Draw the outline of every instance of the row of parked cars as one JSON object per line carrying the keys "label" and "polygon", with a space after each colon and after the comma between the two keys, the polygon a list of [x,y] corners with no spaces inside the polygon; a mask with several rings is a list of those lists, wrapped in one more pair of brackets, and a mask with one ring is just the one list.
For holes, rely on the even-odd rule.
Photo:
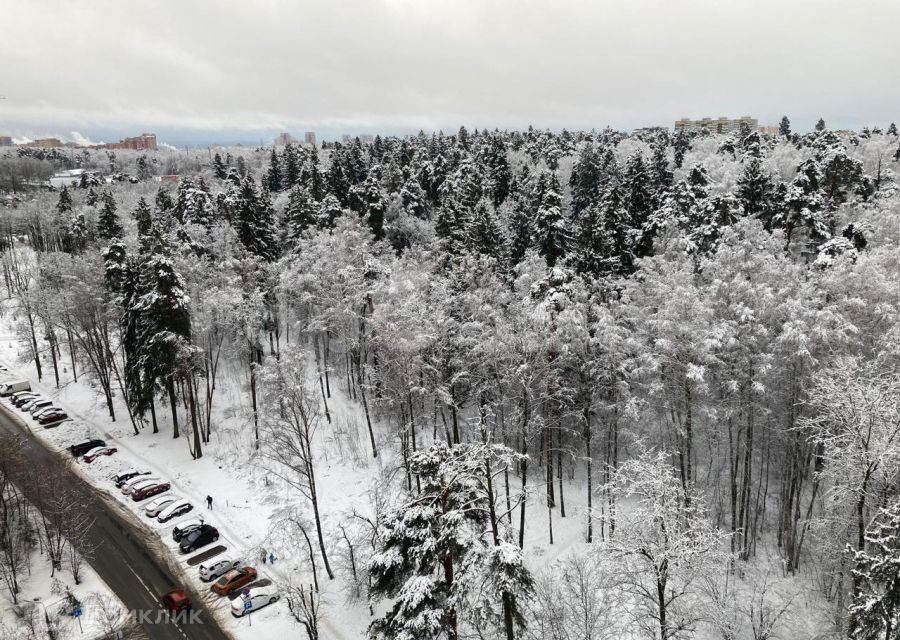
{"label": "row of parked cars", "polygon": [[66,412],[61,408],[54,405],[52,400],[32,391],[29,380],[15,380],[0,384],[0,397],[6,397],[12,405],[29,415],[34,420],[43,427],[48,428],[56,426],[69,418]]}
{"label": "row of parked cars", "polygon": [[[230,611],[236,617],[242,617],[279,600],[280,594],[275,586],[266,580],[257,585],[258,572],[254,567],[248,566],[239,558],[235,559],[218,554],[199,564],[199,576],[202,582],[212,582],[210,589],[215,595],[232,597]],[[114,474],[111,479],[115,486],[133,501],[142,503],[142,511],[146,516],[164,524],[193,511],[195,507],[190,500],[170,493],[171,483],[147,470],[139,468],[130,468]],[[218,529],[199,517],[176,523],[172,530],[172,538],[178,545],[181,553],[188,554],[218,542],[220,535]],[[69,451],[75,457],[89,462],[109,450],[115,451],[115,447],[109,447],[102,439],[93,439],[69,446]],[[164,606],[174,612],[191,608],[192,602],[184,589],[175,589],[163,594],[161,599]]]}

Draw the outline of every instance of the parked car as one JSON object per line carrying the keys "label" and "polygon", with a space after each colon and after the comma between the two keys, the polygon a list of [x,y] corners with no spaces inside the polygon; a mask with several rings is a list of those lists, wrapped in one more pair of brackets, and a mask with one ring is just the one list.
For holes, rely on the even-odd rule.
{"label": "parked car", "polygon": [[192,607],[192,602],[183,589],[174,589],[162,595],[161,602],[165,609],[173,613],[178,613],[182,611],[189,611]]}
{"label": "parked car", "polygon": [[153,518],[159,515],[160,512],[173,502],[180,500],[179,496],[167,495],[155,499],[143,507],[146,516]]}
{"label": "parked car", "polygon": [[214,527],[208,524],[204,524],[199,527],[189,532],[181,539],[179,547],[182,553],[188,553],[218,540],[219,538],[219,531]]}
{"label": "parked car", "polygon": [[203,520],[199,518],[184,521],[179,523],[173,528],[172,537],[175,542],[179,542],[186,534],[195,529],[198,528],[204,524]]}
{"label": "parked car", "polygon": [[32,411],[32,417],[35,419],[39,418],[43,413],[58,411],[62,411],[62,409],[51,404],[47,406]]}
{"label": "parked car", "polygon": [[211,586],[211,590],[221,596],[225,596],[247,585],[256,580],[257,576],[257,572],[254,567],[246,566],[239,569],[233,569],[229,571],[222,576]]}
{"label": "parked car", "polygon": [[147,476],[152,472],[135,469],[130,469],[114,475],[112,479],[117,488],[121,488],[125,482],[139,476]]}
{"label": "parked car", "polygon": [[28,391],[31,389],[30,381],[26,380],[17,380],[13,381],[10,381],[0,385],[0,396],[8,396],[15,392]]}
{"label": "parked car", "polygon": [[35,399],[40,398],[39,394],[27,393],[16,397],[12,400],[12,404],[18,408],[22,408],[25,404]]}
{"label": "parked car", "polygon": [[38,420],[39,424],[46,427],[64,420],[68,419],[68,415],[63,411],[57,411],[42,415]]}
{"label": "parked car", "polygon": [[132,501],[139,502],[167,491],[171,488],[169,482],[163,482],[159,483],[153,483],[134,490],[131,494]]}
{"label": "parked car", "polygon": [[92,449],[99,447],[107,446],[104,440],[98,439],[94,439],[70,446],[69,450],[74,457],[81,457]]}
{"label": "parked car", "polygon": [[47,399],[40,396],[28,402],[27,402],[22,406],[22,410],[30,413],[36,408],[40,408],[48,406],[52,404],[52,400]]}
{"label": "parked car", "polygon": [[33,418],[35,419],[45,412],[62,411],[62,409],[53,405],[51,401],[46,401],[35,406],[30,409],[30,412]]}
{"label": "parked car", "polygon": [[133,478],[123,483],[121,490],[123,494],[129,495],[137,488],[160,482],[160,479],[156,477],[146,477],[142,476]]}
{"label": "parked car", "polygon": [[208,582],[217,578],[234,569],[240,567],[243,563],[241,559],[237,559],[233,560],[228,558],[214,558],[202,563],[199,567],[199,576],[202,581]]}
{"label": "parked car", "polygon": [[9,395],[9,402],[13,403],[20,398],[26,396],[33,396],[37,394],[29,389],[15,392]]}
{"label": "parked car", "polygon": [[160,523],[165,523],[174,518],[189,512],[193,510],[193,505],[189,500],[183,499],[169,504],[159,512],[157,519]]}
{"label": "parked car", "polygon": [[232,600],[231,607],[231,612],[234,617],[241,617],[276,602],[281,597],[275,585],[260,587],[251,587],[248,592]]}
{"label": "parked car", "polygon": [[90,463],[102,456],[109,456],[117,452],[117,448],[105,446],[101,446],[91,450],[83,456],[83,460],[87,463]]}

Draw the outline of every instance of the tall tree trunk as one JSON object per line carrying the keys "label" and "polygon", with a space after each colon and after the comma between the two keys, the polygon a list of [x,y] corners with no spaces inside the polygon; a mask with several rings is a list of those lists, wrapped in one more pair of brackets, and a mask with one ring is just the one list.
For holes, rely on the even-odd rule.
{"label": "tall tree trunk", "polygon": [[178,438],[180,434],[179,429],[177,410],[177,405],[174,381],[170,377],[166,382],[166,386],[168,393],[172,416],[173,424],[173,438]]}

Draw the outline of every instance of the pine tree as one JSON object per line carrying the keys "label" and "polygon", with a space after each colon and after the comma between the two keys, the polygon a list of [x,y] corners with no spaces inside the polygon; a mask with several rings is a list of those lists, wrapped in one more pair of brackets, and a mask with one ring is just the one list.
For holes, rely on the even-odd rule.
{"label": "pine tree", "polygon": [[554,171],[546,181],[546,189],[541,196],[535,220],[535,236],[538,252],[545,259],[547,266],[552,268],[565,256],[568,246],[568,232],[566,220],[562,210],[562,202],[561,189],[557,175]]}
{"label": "pine tree", "polygon": [[97,221],[97,231],[99,238],[105,241],[110,241],[116,239],[121,239],[123,235],[123,229],[118,216],[116,202],[111,192],[107,191],[102,195],[103,204],[99,213]]}
{"label": "pine tree", "polygon": [[363,214],[376,240],[381,240],[384,236],[384,222],[387,205],[387,199],[380,185],[380,167],[376,165],[370,172],[362,186],[362,194]]}
{"label": "pine tree", "polygon": [[56,208],[60,215],[64,216],[72,211],[73,205],[71,196],[67,186],[63,186],[59,194],[58,202]]}
{"label": "pine tree", "polygon": [[771,177],[764,168],[760,159],[755,157],[747,158],[743,172],[737,183],[737,194],[743,203],[745,214],[761,219],[767,228],[771,229],[772,220],[775,210],[773,199],[775,186]]}
{"label": "pine tree", "polygon": [[493,257],[501,265],[505,263],[506,257],[506,244],[501,225],[491,202],[483,198],[476,206],[468,230],[468,243],[472,251]]}
{"label": "pine tree", "polygon": [[214,173],[215,177],[221,180],[225,179],[227,175],[226,166],[220,154],[217,152],[214,156],[213,163]]}
{"label": "pine tree", "polygon": [[338,199],[331,194],[327,194],[319,204],[317,225],[321,228],[326,229],[333,228],[337,219],[342,216],[344,212]]}
{"label": "pine tree", "polygon": [[584,143],[577,158],[574,162],[569,182],[572,195],[572,215],[574,219],[585,209],[597,203],[599,199],[600,175],[599,162],[593,143]]}
{"label": "pine tree", "polygon": [[674,163],[676,168],[681,168],[686,153],[690,148],[690,140],[688,135],[683,130],[679,130],[675,137],[673,142],[674,152]]}
{"label": "pine tree", "polygon": [[269,190],[273,192],[277,192],[281,190],[281,179],[282,175],[280,163],[278,155],[275,149],[273,148],[270,154],[270,162],[266,178]]}
{"label": "pine tree", "polygon": [[298,184],[291,191],[289,201],[285,213],[285,219],[288,229],[288,238],[297,243],[307,229],[316,226],[319,220],[319,213],[317,204],[311,198],[306,188]]}
{"label": "pine tree", "polygon": [[815,126],[815,131],[820,132],[824,131],[826,128],[826,124],[823,118],[820,118],[817,122]]}
{"label": "pine tree", "polygon": [[850,607],[850,637],[859,640],[892,640],[900,630],[900,499],[891,506],[883,509],[867,528],[865,536],[866,549],[854,551],[854,567],[852,571],[855,583],[860,586]]}
{"label": "pine tree", "polygon": [[292,144],[288,144],[283,148],[281,165],[283,173],[280,182],[281,189],[290,189],[299,181],[302,168],[300,159],[296,148]]}
{"label": "pine tree", "polygon": [[898,129],[896,124],[892,122],[889,126],[886,132],[888,136],[889,135],[896,137],[898,136]]}
{"label": "pine tree", "polygon": [[[531,593],[533,581],[522,560],[521,550],[503,539],[495,508],[498,496],[492,489],[493,469],[503,469],[520,459],[504,446],[473,444],[453,446],[438,442],[427,450],[414,453],[409,458],[409,470],[421,481],[421,491],[404,505],[379,515],[378,551],[369,564],[370,595],[391,600],[387,613],[369,626],[369,636],[378,640],[456,640],[459,636],[460,617],[465,616],[475,623],[482,621],[506,627],[506,638],[514,637],[515,624],[523,621],[517,601]],[[506,622],[498,620],[495,611],[502,606]],[[494,545],[487,539],[493,529]]]}
{"label": "pine tree", "polygon": [[96,205],[99,199],[93,187],[91,187],[85,199],[85,204],[92,207]]}
{"label": "pine tree", "polygon": [[520,193],[514,192],[507,202],[510,212],[509,218],[507,222],[510,240],[510,259],[513,265],[519,264],[523,260],[528,249],[533,247],[534,228],[532,216],[522,198]]}
{"label": "pine tree", "polygon": [[155,199],[155,205],[158,211],[173,213],[174,207],[174,203],[168,190],[164,187],[160,187],[157,192]]}
{"label": "pine tree", "polygon": [[173,437],[179,437],[177,410],[176,388],[186,372],[184,367],[192,352],[190,341],[190,316],[184,282],[169,258],[160,253],[154,253],[147,261],[141,273],[141,288],[145,292],[137,302],[137,309],[140,314],[139,332],[141,374],[144,397],[152,398],[157,382],[167,390],[173,420]]}
{"label": "pine tree", "polygon": [[782,117],[779,127],[779,135],[785,138],[789,138],[791,134],[791,128],[790,121],[786,115]]}

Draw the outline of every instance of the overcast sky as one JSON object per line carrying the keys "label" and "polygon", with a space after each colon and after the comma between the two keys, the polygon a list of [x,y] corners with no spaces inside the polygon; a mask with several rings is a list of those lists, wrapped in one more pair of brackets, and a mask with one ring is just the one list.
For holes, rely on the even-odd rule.
{"label": "overcast sky", "polygon": [[788,114],[797,127],[809,127],[820,114],[835,128],[900,122],[900,3],[896,0],[265,0],[89,0],[0,0],[0,96],[0,135],[73,137],[72,131],[97,140],[153,130],[174,142],[270,139],[272,132],[316,130],[320,137],[376,131],[395,133],[437,128],[478,127],[622,128],[671,123],[679,116],[752,115],[769,124]]}

